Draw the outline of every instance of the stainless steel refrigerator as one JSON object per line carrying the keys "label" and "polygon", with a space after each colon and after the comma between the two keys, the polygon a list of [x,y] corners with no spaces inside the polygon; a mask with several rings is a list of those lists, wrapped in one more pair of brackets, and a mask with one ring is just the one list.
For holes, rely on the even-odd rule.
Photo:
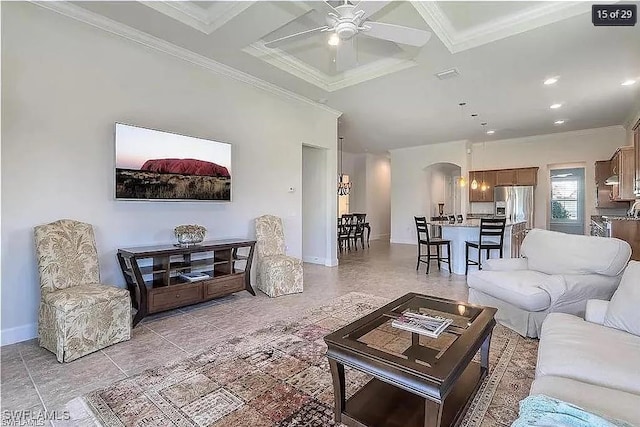
{"label": "stainless steel refrigerator", "polygon": [[534,186],[508,186],[506,187],[495,187],[494,191],[495,209],[494,211],[496,216],[504,216],[510,221],[526,221],[526,229],[532,229],[534,225]]}

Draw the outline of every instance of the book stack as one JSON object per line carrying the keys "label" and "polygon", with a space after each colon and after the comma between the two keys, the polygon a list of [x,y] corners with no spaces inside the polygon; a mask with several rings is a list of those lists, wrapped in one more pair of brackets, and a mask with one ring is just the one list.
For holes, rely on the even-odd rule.
{"label": "book stack", "polygon": [[191,273],[183,273],[179,274],[179,277],[189,282],[194,282],[202,280],[210,279],[211,277],[209,274],[201,272],[193,272]]}
{"label": "book stack", "polygon": [[427,336],[430,337],[437,338],[454,320],[438,316],[432,316],[409,312],[405,312],[398,318],[392,321],[392,326],[401,329]]}

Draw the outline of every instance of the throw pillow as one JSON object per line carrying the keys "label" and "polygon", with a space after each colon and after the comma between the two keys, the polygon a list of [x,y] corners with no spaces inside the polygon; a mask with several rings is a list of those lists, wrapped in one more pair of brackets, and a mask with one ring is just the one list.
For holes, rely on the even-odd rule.
{"label": "throw pillow", "polygon": [[631,333],[640,337],[640,262],[636,261],[630,261],[623,274],[619,287],[615,292],[608,306],[604,321],[604,325]]}

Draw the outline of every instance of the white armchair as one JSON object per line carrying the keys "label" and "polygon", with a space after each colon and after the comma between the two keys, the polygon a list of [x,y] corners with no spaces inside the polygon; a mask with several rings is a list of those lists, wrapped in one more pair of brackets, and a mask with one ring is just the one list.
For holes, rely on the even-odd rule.
{"label": "white armchair", "polygon": [[538,229],[533,229],[524,239],[521,250],[524,258],[512,259],[489,259],[483,266],[483,270],[472,273],[467,278],[470,302],[499,308],[495,320],[525,336],[538,338],[543,321],[549,312],[558,312],[584,316],[587,300],[592,299],[609,300],[617,287],[622,273],[631,255],[631,249],[628,243],[618,239],[573,235]]}
{"label": "white armchair", "polygon": [[280,218],[270,215],[264,215],[256,219],[255,225],[256,229],[257,278],[257,287],[270,297],[275,297],[288,294],[303,292],[303,264],[301,260],[286,255],[282,222]]}

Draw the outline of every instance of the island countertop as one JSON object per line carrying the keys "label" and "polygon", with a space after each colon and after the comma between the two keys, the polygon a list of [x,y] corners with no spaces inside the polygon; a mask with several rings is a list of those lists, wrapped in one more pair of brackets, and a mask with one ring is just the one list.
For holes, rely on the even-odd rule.
{"label": "island countertop", "polygon": [[[429,221],[430,224],[436,225],[440,226],[444,228],[456,227],[463,227],[467,228],[472,227],[480,227],[480,219],[468,219],[460,223],[451,223],[448,221]],[[505,226],[508,227],[513,225],[522,223],[527,222],[523,220],[519,220],[513,221],[507,220]]]}

